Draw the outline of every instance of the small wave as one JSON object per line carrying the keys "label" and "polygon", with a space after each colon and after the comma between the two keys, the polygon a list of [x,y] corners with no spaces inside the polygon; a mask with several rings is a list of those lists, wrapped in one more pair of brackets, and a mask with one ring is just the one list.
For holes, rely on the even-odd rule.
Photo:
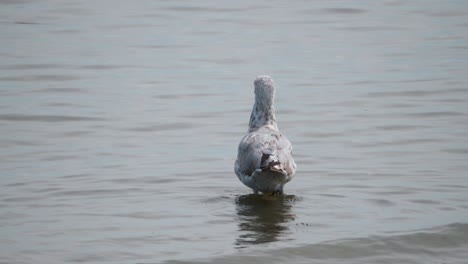
{"label": "small wave", "polygon": [[0,120],[5,121],[26,121],[49,122],[60,122],[83,121],[103,121],[106,119],[102,118],[94,117],[78,116],[74,116],[52,115],[35,115],[15,114],[1,114],[0,116]]}
{"label": "small wave", "polygon": [[[468,223],[455,223],[449,225],[423,230],[419,230],[409,233],[390,236],[377,236],[331,241],[297,247],[266,250],[260,250],[256,252],[248,252],[195,262],[199,263],[311,263],[422,263],[466,263],[468,242]],[[171,261],[167,263],[186,263],[178,261]]]}
{"label": "small wave", "polygon": [[127,129],[130,131],[137,132],[156,132],[165,131],[180,130],[192,128],[193,126],[191,123],[177,122],[174,123],[158,124],[156,124],[147,126],[135,127]]}

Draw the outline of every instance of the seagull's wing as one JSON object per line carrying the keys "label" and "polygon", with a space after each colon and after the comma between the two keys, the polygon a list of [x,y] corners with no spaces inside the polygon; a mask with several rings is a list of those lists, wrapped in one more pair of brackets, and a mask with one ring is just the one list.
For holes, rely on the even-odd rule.
{"label": "seagull's wing", "polygon": [[249,176],[257,169],[273,166],[279,168],[282,172],[288,176],[294,175],[296,166],[292,157],[292,148],[291,144],[287,138],[276,131],[272,131],[268,133],[258,133],[254,132],[247,135],[240,142],[238,150],[238,155],[235,168],[236,174],[249,175]]}
{"label": "seagull's wing", "polygon": [[277,155],[282,167],[286,173],[286,175],[290,177],[294,175],[296,170],[296,165],[292,156],[292,146],[290,142],[284,135],[279,135],[281,136],[279,141],[278,142],[278,148]]}

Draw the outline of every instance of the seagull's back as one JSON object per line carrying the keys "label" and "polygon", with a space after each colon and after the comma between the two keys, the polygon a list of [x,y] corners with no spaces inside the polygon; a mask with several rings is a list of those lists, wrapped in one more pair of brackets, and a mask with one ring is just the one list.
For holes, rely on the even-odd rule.
{"label": "seagull's back", "polygon": [[292,146],[288,139],[280,133],[277,126],[274,108],[274,98],[275,90],[273,80],[268,76],[258,76],[255,81],[255,100],[249,124],[248,134],[239,142],[238,155],[235,165],[235,173],[242,182],[256,192],[260,192],[283,193],[283,186],[293,178],[296,170],[296,165],[292,156]]}

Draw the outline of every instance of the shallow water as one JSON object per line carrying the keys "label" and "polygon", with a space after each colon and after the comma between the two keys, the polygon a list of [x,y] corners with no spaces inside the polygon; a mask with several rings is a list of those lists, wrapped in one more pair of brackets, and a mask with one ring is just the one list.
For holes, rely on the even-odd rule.
{"label": "shallow water", "polygon": [[[284,2],[258,1],[215,2],[148,1],[0,1],[0,221],[0,263],[186,263],[285,263],[462,263],[467,259],[468,235],[468,74],[468,5],[462,1],[393,1],[349,3],[344,1]],[[293,143],[298,172],[295,179],[285,187],[285,197],[254,196],[232,173],[238,142],[246,131],[253,99],[253,79],[259,74],[271,74],[277,85],[276,111],[280,129]]]}

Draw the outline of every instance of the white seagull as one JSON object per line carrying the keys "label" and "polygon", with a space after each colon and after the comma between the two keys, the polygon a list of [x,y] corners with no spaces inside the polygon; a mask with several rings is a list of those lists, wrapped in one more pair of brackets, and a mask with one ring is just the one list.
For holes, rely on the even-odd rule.
{"label": "white seagull", "polygon": [[267,76],[259,76],[254,80],[255,92],[255,101],[250,118],[249,127],[247,135],[243,137],[239,144],[237,160],[235,162],[234,170],[240,181],[249,187],[253,189],[254,193],[258,194],[258,192],[277,194],[283,194],[283,186],[293,178],[296,170],[296,165],[292,156],[292,146],[289,140],[279,132],[276,121],[274,105],[274,98],[275,92],[274,83],[271,77]]}

